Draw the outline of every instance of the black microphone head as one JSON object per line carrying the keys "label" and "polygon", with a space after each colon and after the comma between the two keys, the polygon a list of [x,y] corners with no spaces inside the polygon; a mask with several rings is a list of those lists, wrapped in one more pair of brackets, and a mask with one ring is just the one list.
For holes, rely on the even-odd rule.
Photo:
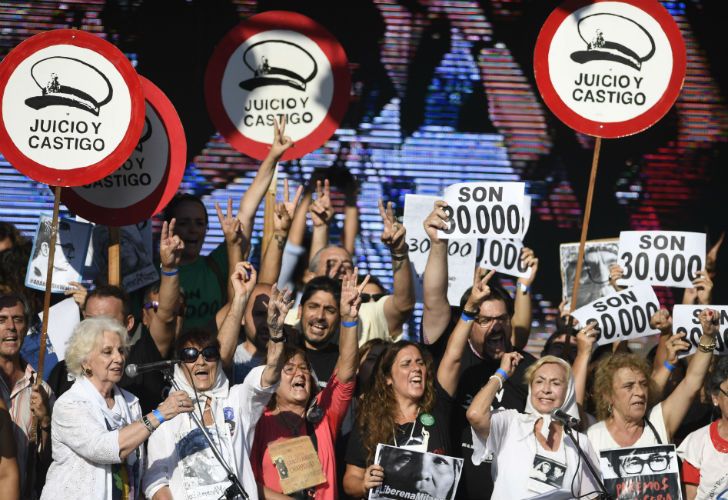
{"label": "black microphone head", "polygon": [[131,378],[132,378],[136,377],[137,373],[137,365],[135,364],[130,364],[126,366],[125,371],[126,375]]}

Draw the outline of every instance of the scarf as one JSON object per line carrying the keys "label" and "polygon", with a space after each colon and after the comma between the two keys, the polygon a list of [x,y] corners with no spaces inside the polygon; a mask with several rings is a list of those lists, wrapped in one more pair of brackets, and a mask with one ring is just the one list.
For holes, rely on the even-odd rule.
{"label": "scarf", "polygon": [[[535,409],[532,403],[532,394],[531,385],[529,384],[527,400],[525,409],[525,413],[521,414],[522,421],[531,423],[535,425],[538,419],[543,419],[543,423],[540,433],[546,439],[548,439],[550,425],[552,420],[550,413],[546,414],[542,414]],[[575,394],[575,386],[573,376],[570,376],[567,382],[567,389],[564,401],[559,408],[571,416],[578,419],[579,417]],[[567,362],[559,358],[555,358],[556,362],[562,365],[570,373],[571,369]]]}

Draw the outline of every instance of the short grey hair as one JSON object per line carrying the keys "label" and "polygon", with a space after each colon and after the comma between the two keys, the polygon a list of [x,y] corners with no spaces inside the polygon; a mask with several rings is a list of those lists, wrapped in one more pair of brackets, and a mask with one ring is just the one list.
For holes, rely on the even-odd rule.
{"label": "short grey hair", "polygon": [[68,372],[77,377],[84,375],[83,363],[88,361],[90,354],[99,344],[103,336],[104,332],[112,332],[118,334],[123,348],[126,353],[128,347],[127,330],[121,323],[109,317],[100,316],[86,319],[81,322],[75,329],[67,345],[65,357]]}

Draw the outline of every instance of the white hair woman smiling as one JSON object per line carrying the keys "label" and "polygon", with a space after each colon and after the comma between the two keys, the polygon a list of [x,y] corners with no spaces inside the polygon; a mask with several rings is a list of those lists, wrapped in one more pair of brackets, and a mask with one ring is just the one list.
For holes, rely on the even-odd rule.
{"label": "white hair woman smiling", "polygon": [[41,498],[79,498],[105,500],[119,497],[134,500],[139,496],[144,453],[141,445],[161,423],[174,417],[180,413],[192,411],[192,402],[184,392],[173,392],[156,410],[142,417],[138,399],[117,386],[123,374],[127,344],[127,331],[121,324],[110,318],[98,317],[85,320],[78,325],[69,341],[66,353],[66,360],[69,371],[77,377],[73,386],[57,400],[52,419],[53,430],[52,439],[53,459]]}

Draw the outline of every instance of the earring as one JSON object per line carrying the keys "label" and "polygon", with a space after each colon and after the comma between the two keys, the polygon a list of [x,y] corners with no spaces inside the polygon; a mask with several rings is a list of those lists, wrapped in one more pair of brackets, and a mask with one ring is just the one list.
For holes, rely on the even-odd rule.
{"label": "earring", "polygon": [[609,415],[613,414],[612,413],[612,407],[611,402],[608,406],[607,410]]}
{"label": "earring", "polygon": [[92,375],[92,372],[90,368],[84,368],[84,373],[87,377]]}

